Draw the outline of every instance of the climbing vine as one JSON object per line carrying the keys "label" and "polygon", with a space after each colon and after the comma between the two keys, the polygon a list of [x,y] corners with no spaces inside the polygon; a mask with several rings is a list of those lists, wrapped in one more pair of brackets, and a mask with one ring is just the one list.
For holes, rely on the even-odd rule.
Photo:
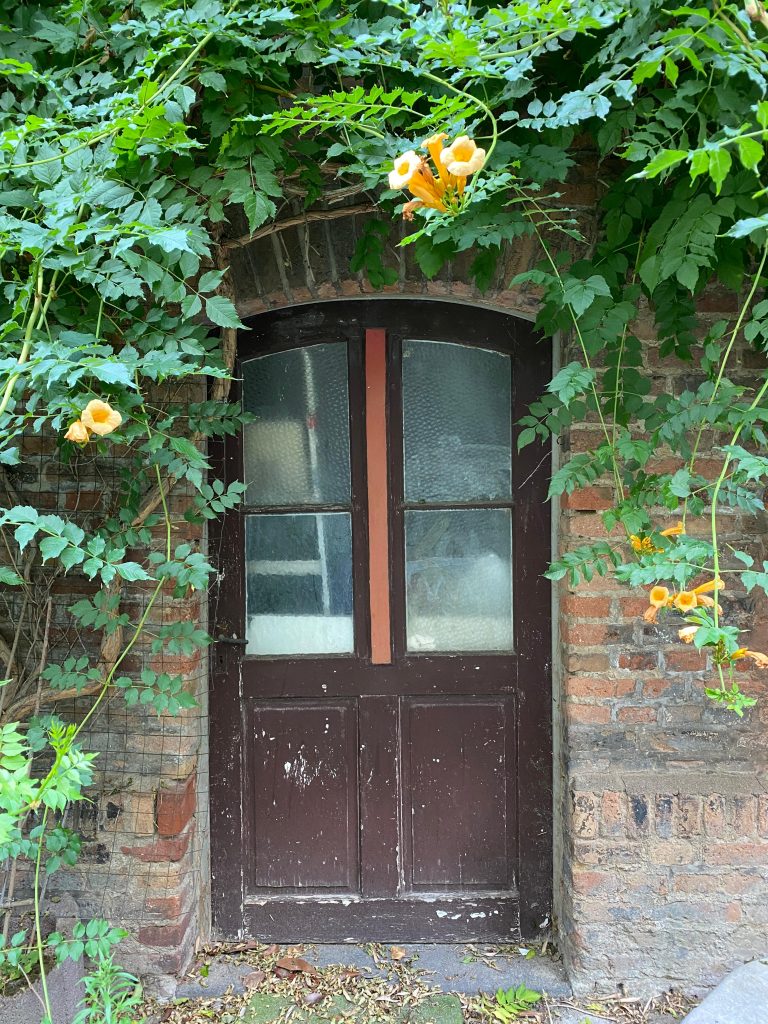
{"label": "climbing vine", "polygon": [[[209,479],[205,441],[239,429],[244,417],[227,399],[238,318],[228,280],[224,242],[233,209],[240,209],[251,232],[277,230],[289,200],[317,204],[336,177],[349,192],[365,191],[381,210],[362,234],[354,262],[378,288],[397,279],[385,241],[390,219],[405,217],[408,245],[428,278],[459,253],[472,252],[470,275],[481,291],[494,284],[538,290],[540,331],[566,339],[568,359],[521,423],[520,445],[549,442],[576,424],[593,424],[598,441],[565,461],[550,482],[553,497],[605,480],[613,493],[604,538],[563,553],[548,572],[575,585],[607,573],[648,595],[648,623],[669,615],[685,640],[710,653],[714,676],[706,695],[740,716],[752,703],[733,672],[745,660],[764,668],[768,659],[745,643],[730,611],[743,593],[768,592],[768,567],[749,546],[722,543],[724,520],[763,514],[768,377],[739,368],[740,351],[768,349],[768,302],[765,298],[768,208],[762,177],[768,133],[768,16],[761,2],[673,8],[656,0],[489,4],[308,0],[175,3],[168,0],[45,2],[15,5],[0,36],[0,458],[2,484],[0,588],[9,613],[0,640],[6,683],[0,690],[0,849],[5,859],[26,859],[35,878],[77,858],[78,838],[64,827],[62,811],[89,786],[94,758],[80,746],[84,728],[111,691],[170,715],[193,703],[182,676],[122,670],[133,647],[147,639],[154,653],[189,653],[210,642],[203,630],[182,621],[146,633],[159,594],[182,600],[207,587],[215,568],[185,533],[186,523],[202,523],[238,502],[243,487]],[[83,466],[115,466],[101,504],[86,516],[41,510],[24,497],[29,437],[38,437],[73,478]],[[90,581],[91,591],[68,610],[74,622],[99,638],[91,657],[60,659],[50,645],[53,584],[66,574]],[[677,394],[655,394],[636,325],[651,316],[661,356],[690,367],[689,383]],[[0,962],[20,964],[29,950],[43,963],[38,885],[36,930],[2,935]],[[106,957],[116,933],[93,921],[74,946],[54,936],[51,949]],[[502,280],[504,247],[535,238],[541,262],[511,281]],[[733,294],[736,313],[716,321],[699,310],[713,286]],[[68,724],[54,713],[58,699],[75,695],[90,699],[84,719]],[[586,178],[600,187],[596,212],[573,202],[574,186]],[[209,395],[182,391],[207,379]]]}

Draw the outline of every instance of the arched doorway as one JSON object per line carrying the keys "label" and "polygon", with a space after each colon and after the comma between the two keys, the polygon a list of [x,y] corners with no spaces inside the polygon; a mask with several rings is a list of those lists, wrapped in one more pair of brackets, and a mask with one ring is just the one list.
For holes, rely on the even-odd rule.
{"label": "arched doorway", "polygon": [[255,317],[240,337],[237,374],[243,406],[254,418],[217,453],[222,477],[247,483],[244,505],[226,516],[210,540],[222,572],[212,606],[211,713],[211,784],[214,929],[223,936],[248,934],[276,941],[402,940],[411,941],[498,940],[533,934],[548,916],[551,900],[551,710],[549,585],[542,577],[550,547],[546,460],[540,448],[516,449],[517,421],[547,382],[551,357],[529,323],[500,313],[451,303],[396,299],[311,304]]}

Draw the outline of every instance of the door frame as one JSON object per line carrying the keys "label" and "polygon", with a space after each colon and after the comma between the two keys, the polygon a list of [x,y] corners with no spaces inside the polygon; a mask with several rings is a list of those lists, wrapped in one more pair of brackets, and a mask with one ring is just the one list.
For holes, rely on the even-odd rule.
{"label": "door frame", "polygon": [[[550,556],[550,506],[546,500],[550,461],[548,446],[535,442],[516,452],[516,440],[521,428],[515,422],[539,396],[551,373],[551,345],[535,332],[530,322],[515,315],[468,304],[414,297],[336,300],[287,307],[246,318],[248,333],[288,323],[297,346],[317,339],[317,332],[342,318],[346,325],[359,323],[361,331],[404,321],[417,338],[419,324],[428,324],[435,305],[454,307],[458,324],[479,325],[511,335],[513,362],[513,466],[523,486],[516,496],[513,540],[515,648],[519,659],[515,688],[517,770],[518,846],[516,853],[521,937],[538,937],[551,920],[553,855],[553,782],[551,624],[552,616],[551,583],[542,575]],[[216,937],[237,938],[245,935],[245,911],[242,795],[243,769],[240,646],[215,641],[209,655],[209,767],[212,927]],[[208,551],[218,570],[217,580],[229,576],[225,598],[214,586],[210,595],[209,626],[212,636],[231,635],[246,598],[239,563],[239,514],[235,509],[209,524]],[[212,474],[222,479],[237,479],[239,472],[233,448],[224,438],[208,442]],[[544,681],[544,686],[524,686],[527,676]],[[240,813],[232,813],[234,795],[240,801]],[[311,918],[311,902],[299,904]],[[541,565],[540,572],[530,571],[530,565]],[[520,551],[526,550],[526,559],[518,561]],[[250,349],[254,340],[242,339]],[[240,393],[236,381],[233,398]]]}

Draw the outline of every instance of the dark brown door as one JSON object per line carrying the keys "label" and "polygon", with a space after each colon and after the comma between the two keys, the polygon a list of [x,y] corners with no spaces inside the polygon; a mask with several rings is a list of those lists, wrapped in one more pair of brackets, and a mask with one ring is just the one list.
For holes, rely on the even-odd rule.
{"label": "dark brown door", "polygon": [[249,935],[279,941],[512,939],[533,934],[548,921],[551,887],[550,597],[543,574],[549,548],[546,451],[533,446],[516,453],[517,421],[548,380],[549,353],[529,324],[509,316],[444,302],[380,300],[318,304],[257,317],[240,337],[237,377],[251,422],[214,454],[226,479],[247,482],[244,505],[212,533],[211,546],[222,572],[212,608],[211,741],[212,856],[215,930],[222,936]]}

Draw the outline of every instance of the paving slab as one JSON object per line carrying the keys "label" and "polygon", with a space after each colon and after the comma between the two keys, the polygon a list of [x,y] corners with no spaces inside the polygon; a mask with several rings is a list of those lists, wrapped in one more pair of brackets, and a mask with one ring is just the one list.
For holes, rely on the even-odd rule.
{"label": "paving slab", "polygon": [[[550,957],[495,957],[499,970],[494,969],[481,961],[465,963],[468,958],[466,946],[459,944],[414,944],[403,947],[408,957],[413,957],[415,969],[428,972],[425,981],[447,992],[475,995],[481,992],[492,993],[499,988],[507,988],[524,984],[529,988],[552,996],[567,997],[571,995],[571,989],[561,964]],[[306,957],[319,966],[342,964],[355,967],[369,974],[381,973],[373,960],[362,946],[335,944],[322,945],[318,944],[311,947]]]}
{"label": "paving slab", "polygon": [[684,1024],[768,1024],[768,962],[760,961],[752,961],[737,968],[730,974],[704,999],[702,1003],[684,1018]]}

